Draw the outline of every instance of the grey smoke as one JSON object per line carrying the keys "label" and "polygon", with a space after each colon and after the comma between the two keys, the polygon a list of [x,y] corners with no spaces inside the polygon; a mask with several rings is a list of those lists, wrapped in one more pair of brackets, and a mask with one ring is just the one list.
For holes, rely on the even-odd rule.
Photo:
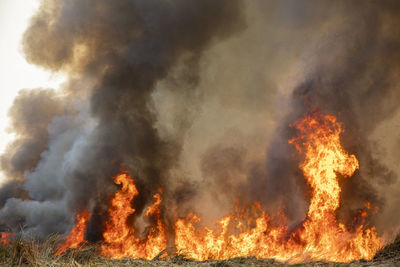
{"label": "grey smoke", "polygon": [[[73,213],[85,208],[98,211],[100,217],[106,214],[108,196],[116,190],[112,178],[124,168],[132,175],[141,194],[134,202],[138,215],[152,199],[152,195],[161,187],[166,187],[170,178],[169,170],[176,164],[181,147],[181,137],[161,138],[155,125],[157,117],[152,98],[157,82],[165,78],[175,65],[184,64],[191,68],[185,76],[193,76],[186,84],[189,95],[195,94],[196,72],[198,62],[203,52],[210,44],[215,43],[243,28],[240,1],[116,1],[65,1],[51,0],[43,2],[38,12],[33,18],[24,36],[24,51],[29,62],[55,71],[62,70],[70,73],[72,79],[83,79],[93,85],[89,88],[75,88],[72,80],[63,90],[64,97],[58,97],[61,103],[53,103],[56,93],[51,91],[32,91],[33,98],[22,95],[17,99],[10,114],[14,124],[14,131],[23,131],[3,157],[2,164],[7,174],[17,173],[21,182],[19,198],[23,193],[27,199],[9,198],[0,213],[1,222],[8,225],[16,232],[19,225],[23,226],[26,232],[33,232],[40,238],[54,232],[67,232],[73,223]],[[54,221],[56,217],[64,227],[44,227]],[[37,109],[24,112],[31,105],[37,105]],[[53,209],[58,209],[59,216],[54,214]],[[8,220],[12,215],[19,220]],[[183,91],[178,83],[176,90]]]}
{"label": "grey smoke", "polygon": [[55,232],[67,234],[73,223],[74,213],[86,207],[96,214],[90,225],[94,237],[106,215],[108,196],[117,190],[111,178],[125,168],[135,180],[141,195],[132,204],[139,213],[152,201],[152,196],[160,187],[164,188],[163,215],[169,220],[175,208],[181,216],[190,211],[199,212],[208,223],[232,210],[236,200],[245,205],[258,200],[267,211],[273,213],[283,208],[292,228],[303,220],[307,210],[308,189],[298,165],[300,157],[287,141],[296,133],[288,125],[314,108],[336,115],[344,123],[343,146],[360,160],[360,170],[350,179],[340,179],[343,186],[340,220],[348,222],[366,200],[381,207],[381,212],[370,220],[381,230],[396,228],[398,219],[387,221],[398,203],[397,176],[400,171],[395,163],[386,159],[398,157],[398,127],[400,91],[398,87],[400,6],[396,1],[213,1],[167,1],[45,0],[24,35],[23,45],[27,61],[54,71],[67,72],[71,80],[59,91],[43,90],[22,91],[10,112],[11,128],[18,136],[1,158],[1,166],[8,179],[0,190],[0,222],[18,232],[21,227],[41,238]]}
{"label": "grey smoke", "polygon": [[[349,224],[359,208],[363,208],[366,200],[379,207],[381,212],[369,219],[382,231],[393,232],[397,226],[399,218],[393,215],[398,202],[398,160],[399,108],[398,68],[399,44],[398,24],[399,4],[395,1],[290,1],[268,2],[256,1],[247,4],[248,29],[227,42],[216,46],[207,55],[206,67],[203,71],[200,86],[206,93],[202,112],[192,126],[191,136],[187,138],[182,158],[185,172],[193,175],[191,179],[203,185],[203,194],[198,194],[189,206],[194,207],[204,216],[210,216],[214,219],[221,215],[220,209],[229,210],[237,198],[244,204],[259,200],[264,208],[272,213],[283,207],[289,218],[290,226],[295,226],[303,220],[307,210],[308,190],[298,166],[301,158],[287,141],[296,134],[288,125],[315,108],[319,108],[322,112],[335,114],[343,124],[345,132],[342,136],[342,142],[346,150],[356,155],[360,162],[360,170],[350,179],[340,179],[343,189],[341,197],[342,205],[339,214],[340,220]],[[211,174],[208,162],[213,164]],[[236,150],[240,157],[233,156]],[[384,124],[386,131],[380,130]]]}

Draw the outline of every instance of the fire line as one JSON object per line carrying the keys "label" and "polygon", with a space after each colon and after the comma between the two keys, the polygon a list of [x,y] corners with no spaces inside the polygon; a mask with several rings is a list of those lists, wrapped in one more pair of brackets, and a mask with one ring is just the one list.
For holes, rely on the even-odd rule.
{"label": "fire line", "polygon": [[[374,227],[367,228],[362,220],[357,227],[350,229],[337,220],[336,212],[340,206],[340,188],[338,180],[338,174],[349,179],[359,167],[357,158],[345,151],[340,142],[340,135],[343,131],[342,126],[333,115],[325,115],[315,110],[301,118],[292,125],[297,131],[297,135],[289,141],[305,159],[298,164],[312,193],[306,218],[299,227],[289,233],[284,214],[271,216],[262,210],[260,203],[256,203],[251,207],[254,212],[250,215],[233,213],[224,217],[215,223],[218,229],[196,227],[201,217],[192,212],[183,218],[176,218],[174,225],[174,242],[177,252],[195,260],[224,259],[240,257],[272,258],[278,261],[294,263],[310,260],[327,260],[337,262],[348,262],[360,259],[371,259],[383,244]],[[155,203],[148,208],[144,216],[154,216],[155,222],[144,239],[137,238],[134,227],[127,224],[127,218],[136,212],[131,203],[139,193],[132,178],[123,173],[114,178],[114,182],[121,187],[110,200],[109,217],[103,234],[104,242],[101,248],[101,255],[112,258],[121,258],[126,257],[151,259],[167,247],[167,235],[159,207],[162,203],[161,192],[154,194]],[[75,228],[80,224],[85,215],[78,215],[77,219],[78,223],[62,248],[77,246],[69,241],[71,236],[76,234]],[[363,220],[368,215],[367,211],[362,211]]]}

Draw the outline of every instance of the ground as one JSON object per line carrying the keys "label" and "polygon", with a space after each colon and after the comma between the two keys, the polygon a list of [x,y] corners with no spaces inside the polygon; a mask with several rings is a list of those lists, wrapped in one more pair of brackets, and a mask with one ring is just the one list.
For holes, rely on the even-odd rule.
{"label": "ground", "polygon": [[33,240],[29,241],[24,241],[20,239],[13,240],[8,244],[4,245],[0,245],[0,266],[40,266],[57,267],[65,266],[78,267],[101,266],[114,266],[118,267],[127,266],[199,266],[206,267],[253,266],[328,266],[326,267],[341,266],[379,266],[383,267],[396,266],[400,266],[400,235],[391,243],[376,254],[373,260],[369,261],[357,261],[350,263],[313,262],[290,265],[283,263],[279,263],[271,259],[237,258],[220,261],[212,260],[201,262],[188,259],[181,255],[177,255],[167,259],[146,260],[142,259],[132,259],[112,260],[99,256],[98,250],[98,246],[94,245],[82,247],[81,249],[73,249],[60,256],[54,256],[54,252],[59,239],[58,237],[52,237],[41,243]]}

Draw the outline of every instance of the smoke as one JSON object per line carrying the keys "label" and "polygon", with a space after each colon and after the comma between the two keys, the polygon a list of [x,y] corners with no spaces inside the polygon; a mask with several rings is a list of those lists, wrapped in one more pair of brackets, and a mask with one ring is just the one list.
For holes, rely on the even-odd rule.
{"label": "smoke", "polygon": [[270,214],[283,209],[292,228],[303,220],[307,210],[308,189],[298,165],[300,158],[288,140],[296,133],[289,125],[315,107],[338,116],[345,130],[341,143],[360,160],[360,169],[352,179],[342,179],[340,219],[348,222],[366,200],[380,207],[380,213],[371,219],[381,230],[396,227],[398,218],[387,222],[398,202],[397,176],[400,171],[394,158],[398,158],[398,102],[400,91],[398,87],[400,6],[396,1],[251,1],[215,0],[193,1],[180,0],[170,1],[43,0],[23,38],[24,53],[29,62],[55,72],[66,72],[71,79],[59,90],[39,89],[21,91],[9,113],[11,120],[10,130],[17,135],[1,159],[1,167],[8,180],[0,187],[0,223],[12,229],[43,238],[52,233],[66,233],[71,229],[76,212],[86,208],[95,213],[89,225],[89,239],[98,239],[102,221],[107,217],[108,198],[117,188],[111,179],[124,169],[133,177],[140,193],[132,204],[139,215],[152,200],[152,195],[163,187],[163,213],[168,221],[175,211],[182,216],[193,210],[209,222],[229,212],[235,203],[248,204],[258,201]]}
{"label": "smoke", "polygon": [[[365,207],[365,200],[380,208],[380,212],[371,219],[381,232],[396,227],[398,218],[394,218],[393,211],[398,203],[397,178],[399,171],[394,159],[398,157],[398,105],[399,94],[398,81],[398,20],[399,5],[393,1],[335,1],[292,1],[268,2],[257,1],[247,4],[246,15],[248,28],[233,38],[212,48],[204,60],[205,67],[202,72],[200,86],[205,93],[202,112],[194,122],[190,134],[185,143],[182,157],[184,173],[203,187],[202,194],[198,194],[190,205],[196,209],[204,216],[212,216],[211,221],[221,215],[220,210],[232,208],[235,199],[245,204],[258,200],[271,213],[283,208],[292,227],[304,219],[307,209],[308,190],[298,166],[300,159],[293,146],[287,143],[296,133],[289,125],[314,108],[336,115],[343,124],[342,142],[346,150],[356,155],[360,163],[360,169],[352,179],[339,179],[342,186],[340,220],[350,224],[358,209]],[[388,129],[382,131],[382,124]]]}
{"label": "smoke", "polygon": [[[117,189],[111,179],[123,169],[132,174],[141,193],[133,205],[139,214],[159,187],[166,187],[170,178],[169,170],[176,164],[181,148],[180,135],[161,138],[159,131],[155,126],[157,116],[152,97],[158,81],[165,79],[174,66],[181,65],[191,69],[184,70],[195,79],[198,62],[204,50],[211,44],[217,42],[243,28],[240,1],[203,1],[199,2],[177,1],[70,1],[44,0],[25,34],[23,44],[27,61],[51,70],[68,72],[73,80],[63,88],[63,96],[59,96],[53,91],[36,90],[21,93],[10,112],[12,127],[18,138],[9,148],[2,159],[2,167],[8,177],[13,177],[11,184],[16,180],[20,181],[20,185],[5,203],[0,215],[1,222],[18,231],[18,227],[24,228],[24,233],[35,233],[40,238],[54,232],[66,232],[73,221],[72,212],[85,208],[105,211],[108,196]],[[194,88],[183,88],[178,84],[175,91],[193,91],[185,94],[196,95]],[[91,86],[75,87],[77,78],[88,82]],[[56,227],[46,227],[58,220],[62,222]],[[178,131],[183,132],[186,126]]]}
{"label": "smoke", "polygon": [[[360,5],[355,1],[351,3],[342,2],[341,14],[335,14],[336,23],[330,33],[321,35],[317,40],[316,44],[309,47],[303,52],[305,65],[312,66],[304,77],[304,81],[294,88],[293,95],[295,104],[290,105],[302,107],[293,110],[290,116],[298,117],[307,110],[317,107],[328,113],[337,114],[344,125],[345,133],[342,137],[342,142],[346,149],[358,157],[360,164],[360,171],[351,179],[343,179],[342,184],[342,200],[341,215],[344,220],[350,221],[353,216],[347,216],[359,208],[366,200],[384,209],[383,213],[393,205],[392,196],[386,194],[387,188],[394,185],[397,179],[396,167],[388,163],[380,153],[379,144],[370,139],[373,133],[379,128],[382,122],[390,119],[398,113],[398,102],[394,99],[399,99],[400,95],[398,84],[398,77],[400,49],[397,28],[400,22],[399,17],[400,5],[394,1],[370,1]],[[396,134],[388,132],[379,137],[383,139],[397,139]],[[383,226],[380,222],[378,226],[382,230]],[[391,223],[396,224],[397,218]]]}

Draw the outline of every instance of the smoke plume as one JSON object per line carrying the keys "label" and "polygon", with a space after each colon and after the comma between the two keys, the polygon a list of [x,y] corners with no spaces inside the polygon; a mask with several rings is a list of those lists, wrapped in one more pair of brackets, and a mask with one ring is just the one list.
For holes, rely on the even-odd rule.
{"label": "smoke plume", "polygon": [[26,59],[31,63],[55,72],[67,73],[69,80],[59,90],[45,89],[22,90],[10,110],[11,128],[16,137],[1,157],[1,168],[7,178],[0,190],[0,223],[18,232],[44,238],[52,233],[67,233],[73,225],[74,213],[87,209],[94,213],[87,233],[95,240],[102,221],[107,217],[108,197],[117,190],[112,178],[123,170],[132,175],[140,193],[132,204],[139,216],[159,188],[163,189],[163,213],[167,222],[176,210],[180,217],[193,210],[205,218],[205,222],[218,218],[231,210],[236,202],[247,204],[257,201],[271,214],[283,208],[292,228],[303,220],[307,212],[308,188],[298,167],[300,157],[288,142],[296,132],[290,125],[306,113],[316,109],[336,115],[343,124],[342,142],[347,151],[356,155],[361,167],[352,179],[341,179],[342,186],[340,219],[349,222],[366,200],[380,208],[379,214],[371,219],[379,230],[394,229],[399,218],[387,220],[399,202],[397,180],[400,170],[396,161],[399,157],[399,127],[400,5],[397,1],[307,1],[297,0],[275,1],[207,0],[199,1],[176,0],[171,1],[43,0],[24,35],[23,46]]}

